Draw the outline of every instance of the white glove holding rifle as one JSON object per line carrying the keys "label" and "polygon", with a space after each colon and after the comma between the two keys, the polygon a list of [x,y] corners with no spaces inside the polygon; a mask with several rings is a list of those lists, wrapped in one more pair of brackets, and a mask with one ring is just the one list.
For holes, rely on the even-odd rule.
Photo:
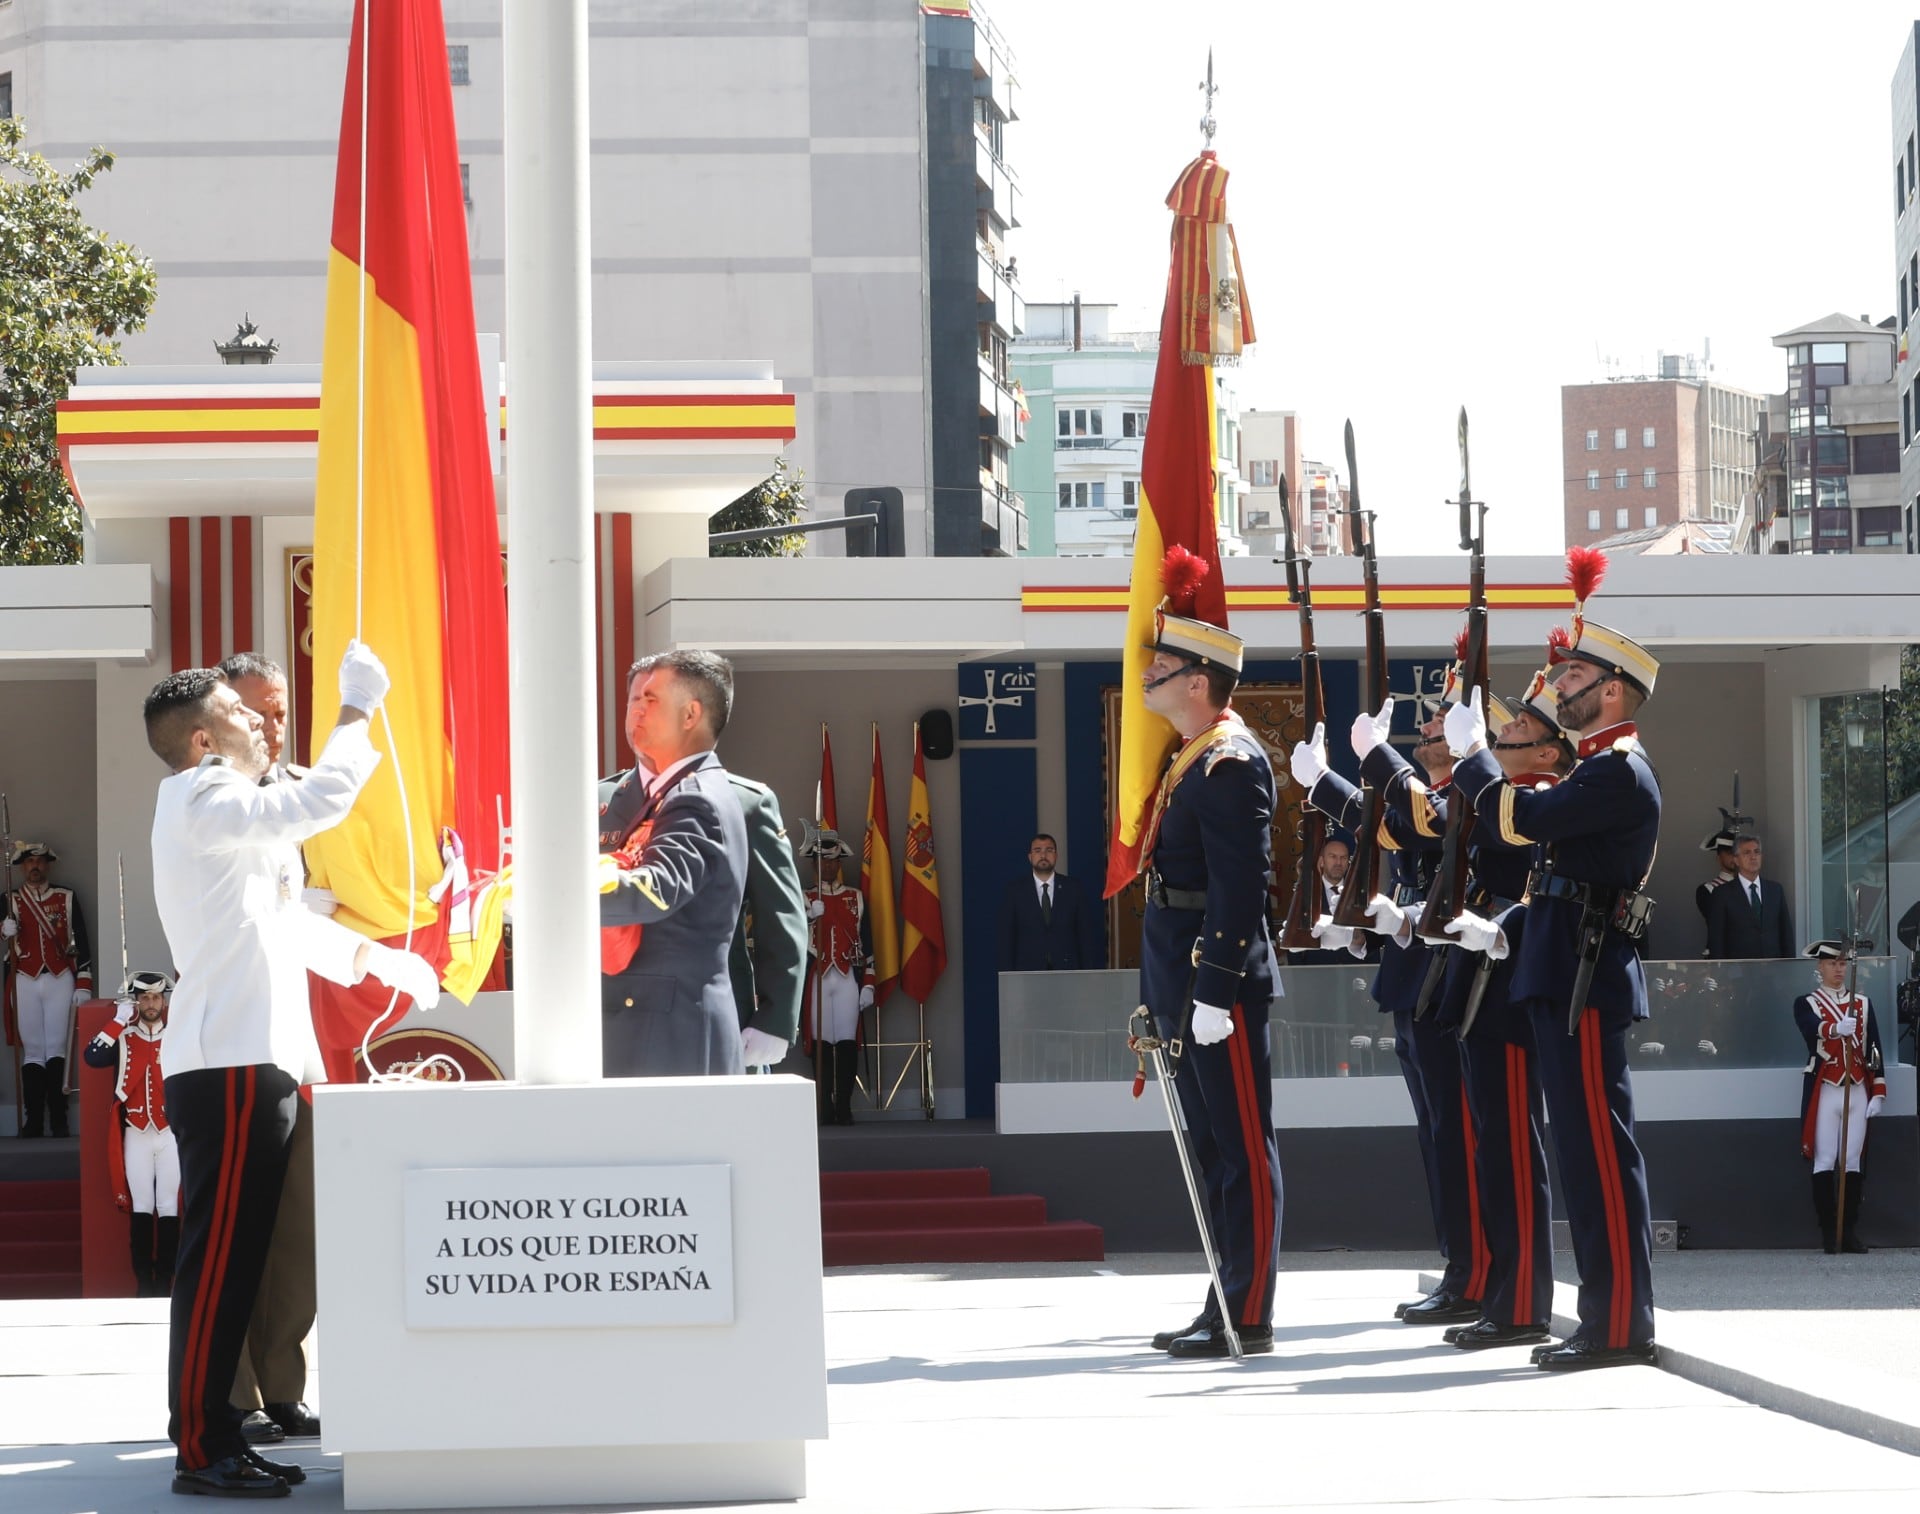
{"label": "white glove holding rifle", "polygon": [[1370,752],[1387,742],[1391,727],[1394,702],[1390,696],[1377,714],[1363,713],[1355,718],[1351,731],[1351,744],[1356,757],[1364,763]]}

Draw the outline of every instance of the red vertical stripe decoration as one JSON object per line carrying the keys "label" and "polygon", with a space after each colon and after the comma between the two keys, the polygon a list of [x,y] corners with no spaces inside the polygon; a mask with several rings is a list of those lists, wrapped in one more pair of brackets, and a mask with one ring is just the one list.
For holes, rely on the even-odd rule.
{"label": "red vertical stripe decoration", "polygon": [[199,578],[200,640],[198,666],[213,666],[225,655],[221,649],[222,634],[221,595],[223,580],[221,553],[221,517],[200,517],[200,574]]}
{"label": "red vertical stripe decoration", "polygon": [[1266,1134],[1259,1127],[1256,1083],[1247,1041],[1247,1032],[1243,1025],[1229,1039],[1230,1062],[1251,1190],[1255,1239],[1252,1271],[1238,1326],[1258,1327],[1264,1319],[1273,1265],[1272,1248],[1275,1237],[1274,1194],[1266,1152]]}
{"label": "red vertical stripe decoration", "polygon": [[169,634],[172,671],[180,671],[194,665],[192,655],[192,580],[190,523],[187,517],[176,516],[169,519]]}
{"label": "red vertical stripe decoration", "polygon": [[253,610],[253,521],[251,516],[237,515],[230,518],[231,528],[230,554],[231,620],[234,652],[256,650]]}
{"label": "red vertical stripe decoration", "polygon": [[1583,1081],[1597,1178],[1602,1190],[1610,1261],[1611,1281],[1606,1346],[1614,1350],[1628,1346],[1631,1292],[1630,1255],[1622,1184],[1612,1126],[1611,1108],[1606,1097],[1598,1012],[1590,1007],[1583,1012],[1580,1028]]}
{"label": "red vertical stripe decoration", "polygon": [[615,691],[613,724],[615,735],[614,768],[622,767],[625,758],[624,717],[627,673],[636,657],[633,580],[633,521],[631,515],[617,512],[611,518],[612,655]]}
{"label": "red vertical stripe decoration", "polygon": [[594,586],[595,668],[599,676],[596,709],[597,750],[601,772],[611,773],[623,766],[609,742],[610,715],[613,708],[614,675],[607,655],[605,592],[606,553],[602,541],[603,520],[596,516],[593,523],[594,565],[592,582]]}
{"label": "red vertical stripe decoration", "polygon": [[1481,1197],[1478,1183],[1477,1148],[1472,1112],[1464,1082],[1461,1086],[1461,1109],[1469,1204],[1469,1226],[1471,1237],[1470,1274],[1465,1296],[1470,1302],[1483,1299],[1491,1260],[1483,1223]]}

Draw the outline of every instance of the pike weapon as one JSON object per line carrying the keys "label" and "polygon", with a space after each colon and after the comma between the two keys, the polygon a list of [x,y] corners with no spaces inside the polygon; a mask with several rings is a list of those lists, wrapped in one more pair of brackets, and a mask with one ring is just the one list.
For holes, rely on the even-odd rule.
{"label": "pike weapon", "polygon": [[[1173,1082],[1183,1047],[1184,1024],[1170,1043],[1157,1034],[1149,1008],[1140,1004],[1129,1018],[1128,1044],[1139,1062],[1132,1089],[1136,1098],[1142,1093],[1147,1059],[1152,1060],[1167,1112],[1181,1170],[1192,1206],[1216,1301],[1221,1309],[1222,1325],[1234,1361],[1244,1359],[1238,1331],[1230,1319],[1215,1248],[1193,1158],[1177,1106]],[[1193,972],[1189,973],[1186,1014],[1191,1015]],[[1194,962],[1197,973],[1199,942],[1195,942]]]}
{"label": "pike weapon", "polygon": [[[17,1026],[15,954],[18,937],[7,939],[5,952],[0,954],[0,977],[5,980],[0,989],[4,994],[4,1013],[6,1024],[15,1028],[12,1047],[14,1105],[17,1112],[17,1128],[24,1129],[25,1111],[22,1083],[22,1048]],[[0,846],[4,847],[5,914],[14,915],[13,843],[8,799],[4,792],[0,792]]]}
{"label": "pike weapon", "polygon": [[[1365,656],[1361,689],[1362,705],[1368,714],[1378,713],[1388,698],[1388,665],[1372,512],[1361,509],[1354,433],[1350,419],[1345,426],[1345,448],[1348,471],[1349,511],[1355,546],[1362,557],[1365,589]],[[1374,923],[1366,913],[1374,895],[1380,891],[1380,873],[1383,856],[1377,839],[1384,812],[1384,794],[1377,788],[1369,784],[1363,788],[1362,807],[1346,883],[1331,917],[1336,926],[1367,929]]]}
{"label": "pike weapon", "polygon": [[[1298,554],[1291,510],[1289,483],[1283,473],[1279,481],[1279,504],[1283,522],[1285,561],[1289,596],[1298,609],[1305,737],[1311,741],[1314,730],[1325,723],[1325,704],[1320,661],[1316,643],[1311,600],[1310,559]],[[1294,886],[1276,948],[1283,950],[1313,950],[1320,944],[1311,931],[1319,913],[1320,864],[1326,829],[1326,818],[1304,797],[1300,805],[1299,854]]]}
{"label": "pike weapon", "polygon": [[1842,1072],[1842,1096],[1834,1197],[1834,1243],[1837,1251],[1844,1245],[1847,1161],[1852,1085],[1847,1076],[1855,1053],[1862,1075],[1865,1070],[1867,1049],[1865,1019],[1857,1003],[1858,960],[1861,947],[1860,930],[1861,885],[1855,884],[1851,887],[1846,953],[1848,966],[1846,1012],[1855,1018],[1854,1033],[1843,1039],[1841,1060]]}
{"label": "pike weapon", "polygon": [[[1459,414],[1458,436],[1461,465],[1461,487],[1457,498],[1461,547],[1470,557],[1467,641],[1459,693],[1464,701],[1479,691],[1484,709],[1488,685],[1488,621],[1485,580],[1485,505],[1471,498],[1468,421],[1464,405]],[[1472,805],[1457,787],[1450,793],[1440,862],[1417,931],[1430,945],[1457,945],[1457,939],[1444,930],[1465,908],[1468,880],[1467,836],[1474,818]],[[1415,1015],[1424,1013],[1431,995],[1425,987]],[[1434,974],[1430,968],[1428,987],[1433,986]]]}
{"label": "pike weapon", "polygon": [[118,908],[119,918],[120,950],[122,965],[119,994],[115,998],[129,993],[130,979],[126,916],[126,894],[124,874],[124,854],[117,853]]}

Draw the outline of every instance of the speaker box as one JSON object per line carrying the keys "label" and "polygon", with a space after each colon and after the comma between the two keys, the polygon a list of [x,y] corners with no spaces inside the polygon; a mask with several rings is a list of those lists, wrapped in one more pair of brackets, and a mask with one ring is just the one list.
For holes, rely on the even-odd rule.
{"label": "speaker box", "polygon": [[929,760],[945,760],[953,755],[955,744],[952,714],[947,710],[935,708],[924,712],[919,720],[923,754]]}

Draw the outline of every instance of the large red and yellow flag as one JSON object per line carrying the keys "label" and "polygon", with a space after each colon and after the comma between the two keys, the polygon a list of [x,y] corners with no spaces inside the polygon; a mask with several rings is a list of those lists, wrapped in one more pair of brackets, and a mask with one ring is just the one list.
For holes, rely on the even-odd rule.
{"label": "large red and yellow flag", "polygon": [[[499,871],[509,822],[506,602],[487,428],[493,421],[492,385],[480,372],[468,255],[468,235],[440,0],[379,0],[357,0],[348,62],[329,256],[316,493],[313,616],[313,730],[327,730],[338,710],[337,665],[348,640],[357,636],[385,661],[393,687],[372,735],[387,756],[345,822],[306,846],[312,882],[337,896],[339,921],[376,939],[401,940],[440,965],[449,990],[468,998],[487,972],[498,944],[498,910],[483,927],[467,887]],[[316,1024],[331,1062],[387,1004],[387,991],[372,982],[351,993],[316,996]]]}
{"label": "large red and yellow flag", "polygon": [[1239,260],[1225,206],[1226,172],[1208,150],[1184,169],[1166,199],[1174,214],[1171,259],[1145,446],[1123,658],[1116,802],[1105,890],[1108,898],[1128,885],[1140,871],[1142,845],[1162,769],[1177,736],[1170,722],[1146,709],[1140,687],[1156,640],[1155,612],[1163,596],[1161,568],[1169,547],[1182,546],[1208,565],[1190,615],[1224,628],[1227,604],[1219,565],[1215,494],[1217,451],[1213,365],[1235,359],[1254,333],[1239,277]]}
{"label": "large red and yellow flag", "polygon": [[947,963],[938,874],[920,728],[916,721],[913,777],[911,785],[901,898],[903,932],[900,986],[910,999],[925,1004]]}
{"label": "large red and yellow flag", "polygon": [[886,1001],[900,975],[900,933],[894,898],[889,816],[877,722],[872,729],[872,761],[861,869],[860,888],[866,903],[873,949],[876,1004]]}

